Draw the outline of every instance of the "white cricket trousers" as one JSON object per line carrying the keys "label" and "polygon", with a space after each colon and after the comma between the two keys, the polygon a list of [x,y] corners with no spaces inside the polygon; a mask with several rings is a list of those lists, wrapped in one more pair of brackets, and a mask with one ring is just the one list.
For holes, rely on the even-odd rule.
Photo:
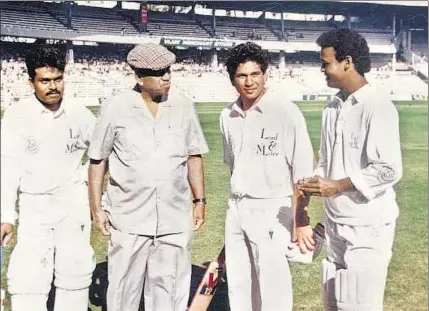
{"label": "white cricket trousers", "polygon": [[394,239],[395,221],[372,226],[352,226],[335,223],[325,216],[325,231],[328,254],[327,259],[322,261],[322,292],[324,300],[325,310],[332,311],[382,311],[384,294],[389,265],[392,255],[392,247]]}
{"label": "white cricket trousers", "polygon": [[225,226],[225,235],[226,267],[228,282],[228,292],[231,311],[291,311],[293,303],[292,282],[288,261],[285,255],[286,248],[291,242],[291,231],[293,223],[293,211],[290,198],[265,199],[241,198],[231,196],[229,200]]}
{"label": "white cricket trousers", "polygon": [[110,227],[110,240],[108,252],[108,278],[109,282],[107,294],[107,305],[108,311],[138,311],[144,289],[144,311],[185,311],[188,303],[191,277],[191,246],[192,232],[177,233],[158,236],[144,236],[122,232]]}
{"label": "white cricket trousers", "polygon": [[94,253],[90,243],[90,237],[91,225],[88,205],[83,202],[83,188],[78,192],[75,188],[70,192],[66,191],[61,195],[32,195],[21,193],[20,198],[18,235],[17,243],[11,255],[8,271],[8,287],[11,297],[13,311],[47,311],[46,305],[54,274],[55,276],[54,284],[56,288],[54,311],[87,311],[88,305],[88,289],[92,280],[92,273],[95,267]]}

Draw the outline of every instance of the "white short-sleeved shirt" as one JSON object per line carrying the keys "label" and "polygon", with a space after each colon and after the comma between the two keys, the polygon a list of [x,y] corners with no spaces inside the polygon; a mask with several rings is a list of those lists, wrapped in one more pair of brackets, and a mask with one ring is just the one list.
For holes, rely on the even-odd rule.
{"label": "white short-sleeved shirt", "polygon": [[402,176],[402,161],[401,157],[398,114],[396,108],[392,102],[388,100],[367,84],[343,101],[339,95],[324,109],[322,119],[322,132],[318,166],[315,170],[315,174],[335,180],[350,178],[356,190],[346,192],[341,195],[324,199],[326,216],[335,222],[350,225],[370,225],[391,222],[399,216],[399,209],[396,203],[393,185],[397,183]]}
{"label": "white short-sleeved shirt", "polygon": [[231,181],[231,194],[239,196],[246,196],[256,198],[280,198],[293,196],[294,184],[300,179],[312,176],[314,167],[314,155],[305,120],[299,108],[293,103],[279,98],[273,93],[264,94],[259,103],[244,113],[241,108],[241,103],[239,99],[222,110],[220,120],[220,126],[223,139],[224,161],[230,166],[232,174]]}
{"label": "white short-sleeved shirt", "polygon": [[187,169],[187,156],[208,153],[208,148],[192,101],[179,94],[170,94],[166,101],[160,103],[155,119],[145,104],[139,92],[128,91],[113,97],[103,104],[96,124],[88,154],[90,158],[98,160],[108,159],[109,163],[110,181],[107,188],[108,210],[113,227],[121,231],[137,234],[152,235],[188,231],[191,225],[190,212],[191,205]]}
{"label": "white short-sleeved shirt", "polygon": [[67,190],[61,191],[64,187],[84,180],[86,172],[82,172],[82,158],[88,147],[91,134],[95,122],[95,118],[91,111],[82,105],[64,98],[58,111],[52,112],[45,108],[34,95],[33,96],[20,103],[10,106],[5,113],[1,123],[1,194],[2,222],[13,223],[17,189],[23,194],[36,195],[68,195],[73,196],[74,187],[67,187]]}

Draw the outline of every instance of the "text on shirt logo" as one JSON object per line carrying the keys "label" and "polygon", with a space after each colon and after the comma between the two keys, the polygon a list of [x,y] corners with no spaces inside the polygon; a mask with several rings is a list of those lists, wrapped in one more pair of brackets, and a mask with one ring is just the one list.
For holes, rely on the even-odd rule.
{"label": "text on shirt logo", "polygon": [[34,154],[38,152],[39,151],[39,147],[34,137],[27,137],[25,141],[25,151],[30,154]]}
{"label": "text on shirt logo", "polygon": [[395,180],[396,178],[396,173],[394,169],[390,167],[384,166],[380,168],[378,173],[377,176],[378,180],[382,182],[391,182]]}
{"label": "text on shirt logo", "polygon": [[71,127],[69,130],[70,137],[69,135],[70,140],[71,139],[75,139],[79,138],[79,134],[73,135],[73,130]]}
{"label": "text on shirt logo", "polygon": [[351,132],[349,141],[350,147],[350,148],[357,149],[359,148],[358,139],[359,141],[359,136],[358,136],[353,133],[352,134]]}
{"label": "text on shirt logo", "polygon": [[79,134],[73,135],[73,131],[70,127],[69,129],[69,138],[75,141],[71,141],[73,142],[67,144],[66,147],[65,153],[72,153],[78,150],[77,146],[78,142]]}
{"label": "text on shirt logo", "polygon": [[277,149],[278,143],[278,132],[274,135],[267,135],[265,132],[265,128],[263,128],[261,132],[260,140],[261,139],[262,140],[257,146],[256,154],[258,155],[269,156],[278,156],[279,154]]}

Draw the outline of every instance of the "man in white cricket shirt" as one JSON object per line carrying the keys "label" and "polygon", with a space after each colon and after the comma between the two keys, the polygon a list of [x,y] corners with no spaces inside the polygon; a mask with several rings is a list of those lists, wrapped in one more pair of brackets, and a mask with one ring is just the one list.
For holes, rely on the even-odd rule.
{"label": "man in white cricket shirt", "polygon": [[[135,73],[137,81],[135,88],[112,97],[103,106],[96,124],[89,151],[91,161],[89,172],[90,201],[94,224],[103,234],[109,235],[107,307],[109,311],[138,311],[143,290],[145,310],[185,311],[189,296],[191,272],[191,247],[192,229],[197,230],[203,225],[205,218],[205,192],[202,154],[207,152],[208,148],[192,101],[181,95],[170,91],[171,77],[170,66],[175,62],[175,55],[159,44],[146,43],[135,47],[128,54],[127,61]],[[107,209],[101,209],[101,196],[107,161],[110,174],[107,189]],[[190,197],[190,191],[194,198],[192,207]]]}
{"label": "man in white cricket shirt", "polygon": [[15,222],[15,206],[19,192],[19,222],[17,243],[11,255],[8,271],[8,286],[11,297],[13,311],[47,311],[46,303],[54,274],[56,288],[55,311],[86,311],[88,306],[88,290],[95,265],[92,249],[89,242],[91,225],[87,194],[86,173],[82,169],[82,157],[87,149],[95,118],[87,108],[63,97],[64,83],[65,54],[56,48],[49,46],[41,46],[32,51],[26,58],[29,81],[34,90],[34,95],[20,103],[10,106],[4,115],[1,125],[1,233],[2,245],[8,244],[12,236]]}
{"label": "man in white cricket shirt", "polygon": [[329,86],[341,90],[323,111],[319,162],[315,172],[315,176],[303,183],[301,189],[310,194],[324,197],[325,224],[328,252],[328,256],[323,262],[323,287],[325,310],[381,311],[383,307],[383,300],[388,268],[391,259],[395,225],[399,212],[393,187],[402,178],[402,167],[400,143],[398,113],[393,103],[368,83],[363,74],[370,71],[370,55],[366,40],[356,31],[348,29],[338,29],[322,34],[317,41],[321,49],[322,70]]}
{"label": "man in white cricket shirt", "polygon": [[[220,127],[223,140],[224,160],[229,166],[232,173],[225,228],[225,246],[230,308],[234,311],[277,311],[291,311],[293,302],[291,276],[286,251],[292,243],[293,217],[292,198],[295,186],[299,179],[312,176],[314,165],[314,156],[304,117],[296,105],[265,90],[268,62],[267,57],[259,45],[250,42],[234,47],[230,52],[226,64],[230,79],[240,96],[236,101],[222,110],[220,118]],[[297,228],[297,237],[302,252],[313,251],[315,243],[311,226],[307,224]],[[305,205],[298,208],[305,209]]]}

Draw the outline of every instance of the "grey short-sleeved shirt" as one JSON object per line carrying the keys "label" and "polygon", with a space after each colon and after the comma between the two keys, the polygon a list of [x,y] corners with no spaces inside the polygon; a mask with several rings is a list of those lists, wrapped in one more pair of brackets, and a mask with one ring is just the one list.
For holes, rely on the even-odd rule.
{"label": "grey short-sleeved shirt", "polygon": [[167,101],[160,103],[155,119],[137,91],[128,91],[111,98],[103,104],[95,126],[88,154],[90,158],[96,160],[109,159],[110,180],[107,187],[108,209],[112,225],[120,231],[145,235],[166,234],[190,230],[191,222],[191,205],[186,163],[188,156],[207,153],[208,148],[192,101],[179,94],[170,94]]}

